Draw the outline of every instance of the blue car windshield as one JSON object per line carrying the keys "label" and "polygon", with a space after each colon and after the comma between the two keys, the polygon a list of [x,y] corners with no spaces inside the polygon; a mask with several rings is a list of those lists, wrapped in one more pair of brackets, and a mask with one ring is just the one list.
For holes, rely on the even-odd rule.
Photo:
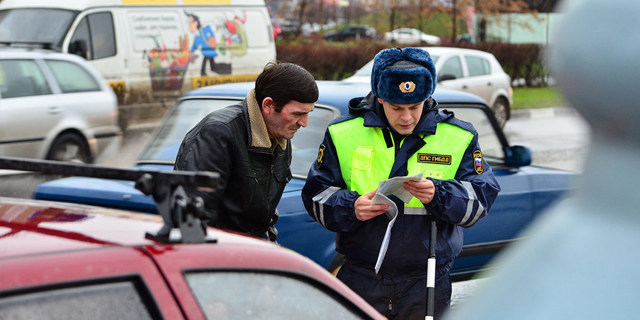
{"label": "blue car windshield", "polygon": [[[155,134],[150,143],[137,162],[140,164],[162,164],[173,165],[179,148],[186,133],[209,113],[216,110],[241,102],[239,98],[209,98],[187,99],[179,102],[165,118],[162,124],[156,129]],[[323,105],[316,105],[314,111],[309,114],[308,126],[299,130],[291,141],[293,157],[291,167],[292,175],[305,178],[311,165],[316,159],[319,145],[321,144],[327,127],[332,120],[339,116],[339,111],[335,108]],[[450,109],[461,119],[473,123],[479,134],[479,138],[485,157],[504,160],[504,153],[501,143],[484,111],[479,108],[459,106]]]}
{"label": "blue car windshield", "polygon": [[[215,110],[240,102],[240,99],[224,98],[225,99],[205,98],[201,99],[185,99],[175,106],[155,132],[155,134],[150,143],[137,162],[140,164],[173,164],[182,141],[187,132],[209,113]],[[339,111],[331,107],[323,106],[316,106],[313,112],[309,113],[309,124],[307,128],[302,128],[297,132],[292,140],[293,157],[291,166],[291,170],[293,175],[306,177],[310,166],[316,158],[319,146],[323,139],[326,128],[331,121],[339,115]]]}
{"label": "blue car windshield", "polygon": [[62,43],[65,35],[74,19],[78,14],[76,11],[68,10],[37,8],[27,8],[23,9],[12,9],[0,11],[0,42],[19,43],[35,43],[48,44],[53,49],[61,50]]}

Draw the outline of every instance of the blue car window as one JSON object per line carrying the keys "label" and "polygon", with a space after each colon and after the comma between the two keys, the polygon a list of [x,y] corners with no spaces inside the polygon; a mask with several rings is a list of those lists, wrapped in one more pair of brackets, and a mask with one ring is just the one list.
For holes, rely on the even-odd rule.
{"label": "blue car window", "polygon": [[161,126],[156,129],[154,138],[138,160],[142,162],[168,163],[172,164],[175,160],[180,145],[186,133],[208,114],[212,111],[226,107],[240,102],[240,100],[220,99],[188,99],[181,102],[173,108],[171,112],[166,117]]}
{"label": "blue car window", "polygon": [[466,108],[462,107],[448,108],[444,107],[447,109],[454,112],[455,116],[460,119],[472,123],[479,136],[479,141],[484,157],[491,158],[498,160],[503,160],[505,158],[501,143],[486,113],[482,109],[474,108]]}
{"label": "blue car window", "polygon": [[470,122],[478,132],[478,139],[482,148],[482,154],[486,157],[498,160],[504,160],[504,151],[497,134],[485,112],[481,109],[475,108],[466,108],[462,107],[448,108],[444,107],[447,109],[453,111],[458,119]]}
{"label": "blue car window", "polygon": [[297,132],[292,140],[292,147],[293,157],[291,167],[292,174],[306,177],[310,167],[316,158],[319,146],[322,142],[326,129],[331,121],[339,115],[338,111],[333,109],[316,106],[313,112],[309,113],[309,119],[307,128],[302,128]]}

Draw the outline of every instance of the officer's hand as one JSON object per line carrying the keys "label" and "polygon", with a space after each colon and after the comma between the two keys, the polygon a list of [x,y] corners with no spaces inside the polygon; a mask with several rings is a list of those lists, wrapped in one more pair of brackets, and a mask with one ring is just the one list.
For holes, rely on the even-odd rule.
{"label": "officer's hand", "polygon": [[404,188],[423,203],[425,204],[430,203],[433,199],[435,192],[435,187],[432,181],[424,178],[422,178],[421,181],[408,181],[403,184]]}
{"label": "officer's hand", "polygon": [[372,199],[376,191],[374,191],[361,196],[355,201],[354,206],[356,218],[361,221],[365,221],[384,213],[387,209],[389,205],[383,204],[373,204]]}

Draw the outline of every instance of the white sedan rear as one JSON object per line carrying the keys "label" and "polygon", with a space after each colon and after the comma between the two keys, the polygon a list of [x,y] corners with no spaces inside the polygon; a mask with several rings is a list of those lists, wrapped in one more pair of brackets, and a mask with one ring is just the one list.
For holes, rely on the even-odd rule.
{"label": "white sedan rear", "polygon": [[410,45],[414,44],[429,45],[440,45],[441,41],[439,37],[432,35],[426,34],[418,29],[410,28],[400,28],[384,34],[384,40],[389,43],[396,44]]}

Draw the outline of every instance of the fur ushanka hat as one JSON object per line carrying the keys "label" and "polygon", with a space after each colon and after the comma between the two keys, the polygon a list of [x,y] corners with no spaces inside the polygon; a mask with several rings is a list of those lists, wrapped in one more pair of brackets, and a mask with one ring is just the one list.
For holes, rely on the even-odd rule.
{"label": "fur ushanka hat", "polygon": [[394,48],[381,50],[375,57],[371,78],[371,88],[374,95],[388,102],[399,104],[411,104],[420,102],[426,100],[434,92],[436,85],[436,72],[434,64],[428,52],[425,50],[417,48]]}

